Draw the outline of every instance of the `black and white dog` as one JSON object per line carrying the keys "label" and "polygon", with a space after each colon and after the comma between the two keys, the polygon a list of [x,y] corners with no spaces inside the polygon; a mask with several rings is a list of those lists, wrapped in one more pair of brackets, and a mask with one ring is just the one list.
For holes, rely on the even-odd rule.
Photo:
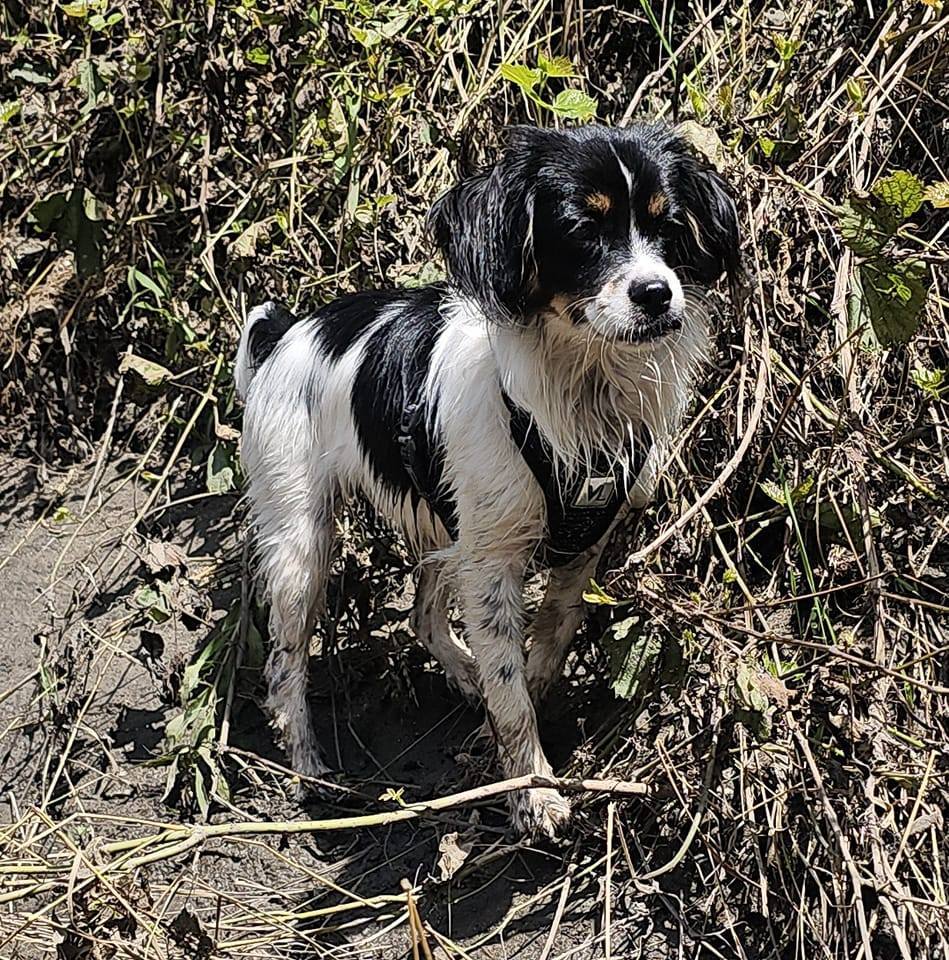
{"label": "black and white dog", "polygon": [[[446,261],[448,281],[424,288],[365,292],[343,297],[301,321],[271,302],[251,311],[236,358],[235,383],[246,404],[242,444],[261,572],[270,604],[269,706],[296,771],[315,777],[327,774],[310,723],[306,696],[309,640],[323,603],[338,507],[359,491],[404,535],[420,560],[415,617],[417,636],[464,694],[485,701],[505,775],[552,774],[538,737],[535,705],[557,676],[582,618],[581,594],[606,539],[628,505],[642,506],[655,490],[658,468],[681,422],[708,341],[702,290],[739,266],[736,211],[724,181],[668,127],[641,124],[624,130],[590,126],[564,132],[514,127],[496,164],[465,178],[434,203],[429,224]],[[513,795],[513,818],[518,829],[553,833],[569,816],[569,803],[553,789],[535,789]],[[549,567],[547,593],[529,630],[522,589],[528,572]],[[464,642],[449,628],[449,595],[460,602],[466,633]]]}

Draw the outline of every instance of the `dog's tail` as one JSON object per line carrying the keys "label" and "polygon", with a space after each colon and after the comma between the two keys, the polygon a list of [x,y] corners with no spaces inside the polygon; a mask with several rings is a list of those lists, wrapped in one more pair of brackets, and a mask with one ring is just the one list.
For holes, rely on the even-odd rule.
{"label": "dog's tail", "polygon": [[234,365],[234,380],[238,394],[242,400],[246,398],[252,380],[257,371],[270,356],[285,333],[297,322],[297,318],[287,310],[272,300],[252,309],[242,332]]}

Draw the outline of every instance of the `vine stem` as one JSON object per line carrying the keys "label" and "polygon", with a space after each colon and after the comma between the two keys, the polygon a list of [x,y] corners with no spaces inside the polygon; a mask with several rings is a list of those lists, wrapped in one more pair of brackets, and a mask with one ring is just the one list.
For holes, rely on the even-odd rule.
{"label": "vine stem", "polygon": [[355,816],[314,820],[226,823],[219,824],[170,826],[155,835],[109,842],[100,848],[102,853],[115,855],[160,844],[159,848],[127,859],[119,858],[115,865],[130,870],[158,861],[180,856],[212,839],[228,839],[251,836],[280,835],[345,830],[384,825],[415,819],[428,813],[460,806],[497,796],[533,788],[551,788],[569,792],[584,792],[622,796],[642,796],[648,793],[648,784],[614,779],[575,779],[527,775],[496,782],[431,800],[406,805],[394,810]]}

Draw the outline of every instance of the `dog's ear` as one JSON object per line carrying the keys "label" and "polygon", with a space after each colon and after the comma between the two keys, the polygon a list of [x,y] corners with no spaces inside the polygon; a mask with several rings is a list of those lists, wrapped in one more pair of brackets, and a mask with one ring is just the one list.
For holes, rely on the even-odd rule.
{"label": "dog's ear", "polygon": [[711,285],[725,272],[732,283],[740,277],[741,267],[736,206],[727,183],[706,160],[699,158],[680,140],[674,181],[679,207],[678,218],[681,222],[673,243],[672,256],[684,279]]}
{"label": "dog's ear", "polygon": [[536,279],[532,237],[533,203],[532,174],[537,168],[539,139],[545,132],[527,128],[513,128],[507,132],[505,149],[495,165],[472,173],[436,200],[429,213],[428,226],[436,244],[443,254],[450,278],[464,293],[482,303],[492,317],[516,317],[523,312]]}

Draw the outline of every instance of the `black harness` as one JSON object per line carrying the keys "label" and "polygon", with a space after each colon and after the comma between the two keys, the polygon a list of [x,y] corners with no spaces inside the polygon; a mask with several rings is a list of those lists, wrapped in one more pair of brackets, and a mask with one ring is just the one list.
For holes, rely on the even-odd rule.
{"label": "black harness", "polygon": [[[509,412],[511,437],[544,493],[548,527],[542,547],[542,562],[553,567],[567,564],[596,543],[607,532],[627,498],[628,483],[633,483],[644,465],[652,443],[651,436],[644,426],[638,444],[628,438],[621,458],[602,451],[575,477],[566,477],[556,468],[550,447],[537,428],[532,416],[513,402],[502,389],[502,396]],[[427,502],[454,541],[458,533],[455,505],[442,480],[444,454],[440,446],[433,445],[425,420],[425,405],[419,400],[404,406],[399,443],[404,466],[416,494]],[[628,472],[622,468],[628,463]]]}
{"label": "black harness", "polygon": [[[543,558],[546,565],[554,567],[567,564],[596,543],[605,535],[628,497],[628,484],[633,483],[644,465],[651,445],[651,439],[643,427],[644,441],[634,444],[628,436],[623,454],[619,457],[600,450],[574,477],[567,477],[556,468],[550,446],[538,430],[533,417],[513,402],[506,392],[501,393],[510,413],[510,427],[512,438],[541,488],[546,502],[547,530],[543,546]],[[629,471],[624,470],[624,463],[629,465]]]}

